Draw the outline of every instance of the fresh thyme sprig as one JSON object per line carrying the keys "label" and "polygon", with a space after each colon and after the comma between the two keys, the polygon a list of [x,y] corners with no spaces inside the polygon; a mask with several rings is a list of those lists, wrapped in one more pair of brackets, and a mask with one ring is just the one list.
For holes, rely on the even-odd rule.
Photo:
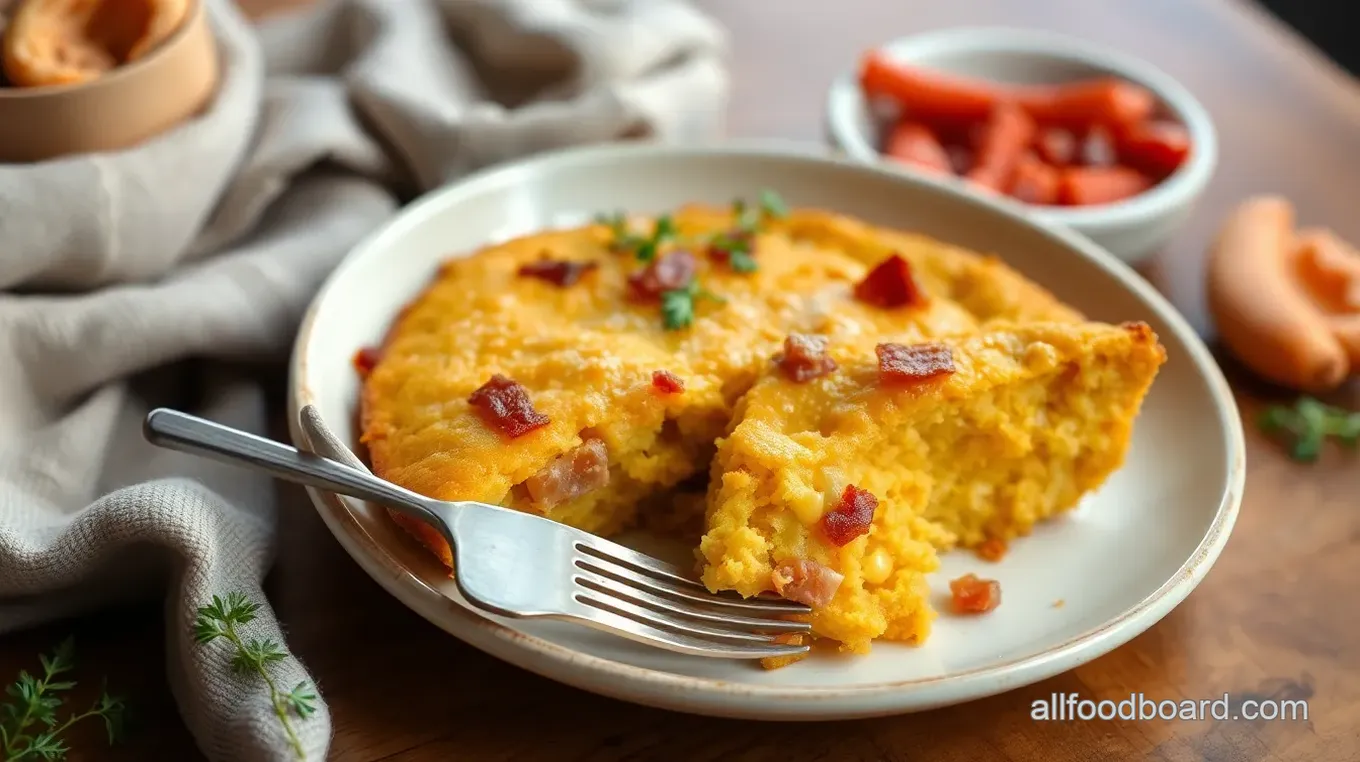
{"label": "fresh thyme sprig", "polygon": [[1259,428],[1265,433],[1285,440],[1289,456],[1297,462],[1313,462],[1317,460],[1326,441],[1330,438],[1353,450],[1360,446],[1360,412],[1353,412],[1334,406],[1325,404],[1314,398],[1306,396],[1296,401],[1293,406],[1273,405],[1264,410],[1258,421]]}
{"label": "fresh thyme sprig", "polygon": [[115,744],[122,737],[125,706],[122,700],[108,693],[106,685],[89,709],[58,720],[57,712],[65,702],[62,695],[77,686],[75,682],[59,678],[74,669],[74,639],[66,638],[51,655],[39,655],[43,674],[39,677],[22,670],[16,681],[7,687],[6,694],[11,699],[0,706],[0,758],[8,762],[23,760],[65,760],[69,748],[61,737],[69,728],[86,719],[99,718],[104,722],[109,745]]}
{"label": "fresh thyme sprig", "polygon": [[290,721],[290,712],[305,720],[315,712],[317,697],[307,682],[300,682],[290,692],[280,690],[270,673],[269,666],[288,657],[279,644],[269,639],[252,639],[247,642],[241,637],[238,628],[254,620],[261,605],[252,602],[241,592],[232,592],[224,599],[214,595],[210,604],[199,607],[194,629],[195,640],[200,644],[207,644],[220,638],[230,643],[236,649],[231,661],[233,670],[242,675],[253,673],[262,678],[268,688],[271,705],[282,725],[291,745],[299,758],[305,758],[305,753]]}

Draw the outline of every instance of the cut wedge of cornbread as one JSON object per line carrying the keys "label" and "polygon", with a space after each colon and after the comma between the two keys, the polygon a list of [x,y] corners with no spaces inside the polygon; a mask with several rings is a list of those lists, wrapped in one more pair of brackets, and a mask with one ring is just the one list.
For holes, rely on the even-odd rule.
{"label": "cut wedge of cornbread", "polygon": [[734,590],[748,596],[771,590],[813,606],[813,633],[853,652],[866,652],[874,638],[919,642],[927,637],[934,617],[926,576],[937,568],[939,551],[1027,534],[1036,522],[1070,509],[1122,464],[1142,401],[1166,356],[1148,325],[1033,323],[921,345],[919,337],[889,337],[823,345],[835,368],[799,381],[780,357],[739,401],[730,432],[719,441],[711,472],[705,534],[700,545],[704,582],[711,590]]}
{"label": "cut wedge of cornbread", "polygon": [[[751,236],[749,261],[717,255],[715,243],[738,223],[739,211],[695,206],[665,218],[671,233],[648,260],[622,246],[618,226],[596,224],[520,237],[447,262],[433,283],[400,315],[366,372],[361,401],[362,440],[375,474],[422,494],[447,500],[477,500],[529,511],[608,537],[636,523],[638,505],[708,470],[716,440],[726,431],[737,405],[789,333],[809,332],[851,342],[882,334],[928,337],[972,332],[1017,321],[1080,321],[1081,315],[997,260],[918,235],[887,230],[827,212],[798,210],[766,220]],[[856,297],[857,286],[885,262],[900,259],[919,298],[900,305]],[[693,270],[692,289],[678,300],[689,320],[679,320],[667,295],[635,293],[672,275],[655,268],[683,261]],[[450,565],[450,549],[437,532],[416,520],[393,516]],[[627,221],[628,239],[661,229],[659,217]]]}

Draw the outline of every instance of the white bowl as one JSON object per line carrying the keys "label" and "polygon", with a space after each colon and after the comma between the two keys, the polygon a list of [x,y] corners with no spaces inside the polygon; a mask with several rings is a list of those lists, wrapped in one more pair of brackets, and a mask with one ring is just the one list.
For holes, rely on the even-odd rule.
{"label": "white bowl", "polygon": [[[1058,83],[1091,77],[1113,75],[1144,86],[1158,97],[1167,116],[1187,126],[1192,142],[1191,156],[1177,171],[1149,191],[1122,202],[1086,208],[1029,206],[1013,200],[1031,217],[1044,223],[1063,225],[1095,241],[1126,262],[1138,263],[1157,251],[1182,226],[1210,180],[1217,164],[1218,148],[1216,130],[1208,112],[1188,90],[1153,65],[1076,39],[1042,31],[1001,28],[954,28],[900,38],[877,47],[890,58],[951,73],[1014,84]],[[858,63],[832,83],[827,102],[826,125],[830,142],[855,160],[884,164],[896,171],[915,173],[913,169],[883,158],[877,149],[881,130],[857,82]]]}
{"label": "white bowl", "polygon": [[[861,659],[822,654],[770,673],[753,664],[674,654],[570,624],[487,615],[468,605],[440,563],[371,504],[310,489],[318,511],[339,542],[373,578],[409,607],[458,638],[511,663],[574,686],[633,702],[709,715],[790,720],[862,717],[926,709],[1016,689],[1082,664],[1136,637],[1178,605],[1205,576],[1228,540],[1239,509],[1245,470],[1242,425],[1229,388],[1205,346],[1177,311],[1141,277],[1092,243],[1065,230],[1040,226],[992,200],[963,194],[955,187],[852,161],[767,145],[688,148],[630,144],[560,150],[484,171],[421,198],[357,246],[325,283],[304,318],[294,351],[290,385],[291,433],[298,446],[363,466],[354,456],[359,381],[350,362],[356,350],[380,341],[397,313],[426,287],[444,259],[466,255],[486,242],[553,226],[581,224],[605,209],[657,213],[697,200],[723,205],[769,186],[793,205],[829,209],[997,255],[1095,320],[1145,320],[1160,337],[1169,358],[1145,401],[1124,467],[1074,511],[1015,543],[1002,561],[982,567],[970,553],[947,553],[930,583],[941,592],[951,578],[974,569],[1001,580],[1006,601],[984,619],[942,615],[924,646],[881,643]],[[476,693],[476,684],[450,687]],[[647,538],[622,538],[640,546]]]}

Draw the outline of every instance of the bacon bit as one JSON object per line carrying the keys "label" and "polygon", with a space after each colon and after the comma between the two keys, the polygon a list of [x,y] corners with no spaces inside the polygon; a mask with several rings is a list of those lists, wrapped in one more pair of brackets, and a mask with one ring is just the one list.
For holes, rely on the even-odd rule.
{"label": "bacon bit", "polygon": [[[760,659],[761,666],[768,671],[784,667],[807,658],[810,652],[786,656],[765,657]],[[800,646],[806,644],[810,638],[807,633],[779,633],[773,638],[774,642],[783,645],[796,645]]]}
{"label": "bacon bit", "polygon": [[365,347],[358,350],[355,354],[352,360],[352,364],[361,377],[367,377],[378,363],[381,359],[381,355],[380,350],[370,347]]}
{"label": "bacon bit", "polygon": [[1005,540],[997,538],[988,538],[978,545],[975,552],[978,557],[989,562],[996,562],[1001,560],[1008,551],[1008,546]]}
{"label": "bacon bit", "polygon": [[522,265],[517,272],[520,276],[535,277],[561,287],[571,286],[580,280],[586,274],[598,268],[599,263],[594,261],[583,262],[558,260],[546,257],[540,260]]}
{"label": "bacon bit", "polygon": [[909,263],[898,254],[894,253],[875,266],[854,289],[854,296],[861,301],[885,309],[924,303],[924,296],[917,283],[913,279]]}
{"label": "bacon bit", "polygon": [[599,488],[607,486],[609,482],[608,451],[602,440],[592,438],[570,451],[558,457],[523,483],[534,504],[545,509],[561,504]]}
{"label": "bacon bit", "polygon": [[909,346],[892,343],[881,343],[876,346],[879,363],[879,373],[880,383],[919,384],[956,373],[951,349],[945,345],[932,343]]}
{"label": "bacon bit", "polygon": [[679,250],[663,255],[654,260],[644,269],[629,276],[628,281],[632,297],[640,301],[650,301],[659,297],[663,292],[682,288],[688,285],[696,273],[697,261],[689,251]]}
{"label": "bacon bit", "polygon": [[878,504],[877,498],[871,493],[852,484],[846,487],[835,507],[825,513],[822,518],[823,532],[832,543],[838,546],[844,546],[858,537],[868,533]]}
{"label": "bacon bit", "polygon": [[815,609],[827,605],[834,597],[844,579],[842,574],[820,563],[804,559],[800,559],[782,563],[772,571],[771,580],[776,592],[785,599],[805,604]]}
{"label": "bacon bit", "polygon": [[802,383],[827,374],[837,369],[838,365],[826,352],[827,338],[819,336],[800,334],[791,334],[785,339],[783,352],[776,354],[774,359],[788,378],[798,383]]}
{"label": "bacon bit", "polygon": [[652,377],[652,386],[663,393],[670,394],[682,393],[685,389],[683,380],[667,370],[658,370],[653,372]]}
{"label": "bacon bit", "polygon": [[999,584],[996,580],[982,579],[970,573],[949,582],[953,607],[957,613],[986,613],[996,608],[1001,603],[1001,592]]}
{"label": "bacon bit", "polygon": [[500,374],[495,374],[487,383],[480,387],[469,396],[468,401],[478,412],[487,424],[499,430],[509,438],[516,438],[548,424],[550,420],[547,416],[535,410],[525,388],[518,383]]}

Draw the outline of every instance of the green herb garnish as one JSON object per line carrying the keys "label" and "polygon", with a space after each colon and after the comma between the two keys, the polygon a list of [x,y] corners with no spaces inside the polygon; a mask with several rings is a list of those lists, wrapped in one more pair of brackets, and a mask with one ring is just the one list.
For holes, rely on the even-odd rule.
{"label": "green herb garnish", "polygon": [[786,217],[788,213],[788,209],[782,198],[776,193],[769,189],[761,190],[760,197],[760,201],[762,213],[766,218],[781,218]]}
{"label": "green herb garnish", "polygon": [[602,213],[596,216],[595,221],[599,224],[609,227],[613,236],[612,247],[617,250],[630,249],[636,244],[636,235],[629,230],[626,214],[620,210],[610,213]]}
{"label": "green herb garnish", "polygon": [[789,213],[783,199],[772,190],[766,189],[759,192],[759,209],[753,209],[742,199],[735,199],[732,204],[732,211],[735,221],[734,228],[715,235],[709,245],[711,250],[721,252],[732,270],[739,273],[751,273],[758,269],[753,250],[755,238],[762,223],[785,216]]}
{"label": "green herb garnish", "polygon": [[754,272],[758,269],[758,265],[754,258],[748,251],[739,250],[737,251],[729,251],[728,264],[733,271],[744,274]]}
{"label": "green herb garnish", "polygon": [[65,760],[69,749],[60,736],[72,726],[86,719],[99,718],[104,722],[109,745],[115,744],[123,734],[124,703],[103,689],[91,708],[58,721],[57,712],[65,702],[61,694],[75,688],[76,682],[56,679],[74,669],[74,640],[68,637],[51,655],[40,655],[43,676],[36,677],[26,671],[21,671],[16,681],[7,687],[6,694],[10,700],[0,706],[0,759],[15,762],[19,760]]}
{"label": "green herb garnish", "polygon": [[1258,425],[1263,432],[1284,440],[1291,459],[1300,462],[1313,462],[1317,460],[1326,441],[1330,438],[1351,449],[1356,449],[1360,444],[1360,412],[1352,412],[1335,406],[1324,404],[1313,397],[1301,397],[1293,406],[1274,405],[1267,408],[1258,419]]}
{"label": "green herb garnish", "polygon": [[650,235],[644,236],[637,234],[628,227],[626,215],[622,212],[609,213],[596,216],[596,222],[608,226],[611,230],[613,237],[610,248],[619,253],[630,252],[641,262],[649,262],[654,259],[664,243],[675,238],[676,230],[673,220],[668,214],[657,217]]}
{"label": "green herb garnish", "polygon": [[642,262],[649,262],[655,258],[661,246],[666,242],[673,239],[677,233],[672,218],[668,215],[662,215],[656,219],[651,236],[640,240],[635,247],[635,257]]}
{"label": "green herb garnish", "polygon": [[664,325],[667,330],[678,330],[690,326],[694,319],[694,294],[689,288],[684,288],[666,291],[661,294],[661,311]]}
{"label": "green herb garnish", "polygon": [[232,668],[239,674],[257,674],[268,686],[271,705],[298,757],[305,758],[305,753],[289,719],[290,712],[304,719],[315,712],[316,695],[306,682],[301,682],[290,691],[284,692],[277,687],[267,667],[272,664],[288,657],[280,645],[269,639],[253,639],[247,642],[241,637],[237,628],[254,620],[261,605],[252,602],[242,593],[232,592],[224,600],[214,595],[210,604],[199,607],[194,629],[195,640],[200,644],[207,644],[221,638],[229,642],[235,651],[231,661]]}
{"label": "green herb garnish", "polygon": [[695,302],[700,299],[708,299],[720,304],[727,302],[725,298],[701,286],[695,281],[691,281],[688,285],[682,288],[665,291],[661,295],[661,308],[663,323],[667,330],[680,330],[692,324],[695,316]]}
{"label": "green herb garnish", "polygon": [[[734,227],[713,237],[708,244],[710,251],[723,253],[730,268],[737,273],[754,273],[758,268],[752,249],[755,236],[762,222],[787,215],[787,208],[779,195],[768,189],[760,191],[758,208],[752,210],[742,198],[733,201],[733,212],[736,222]],[[639,235],[629,228],[626,215],[619,211],[595,216],[596,222],[609,227],[612,233],[611,249],[618,253],[631,252],[639,263],[652,263],[659,257],[663,246],[678,239],[678,231],[670,214],[658,216],[649,235]],[[706,298],[722,303],[726,300],[694,282],[683,287],[662,292],[660,298],[663,324],[667,330],[679,330],[692,325],[695,318],[695,299]]]}

